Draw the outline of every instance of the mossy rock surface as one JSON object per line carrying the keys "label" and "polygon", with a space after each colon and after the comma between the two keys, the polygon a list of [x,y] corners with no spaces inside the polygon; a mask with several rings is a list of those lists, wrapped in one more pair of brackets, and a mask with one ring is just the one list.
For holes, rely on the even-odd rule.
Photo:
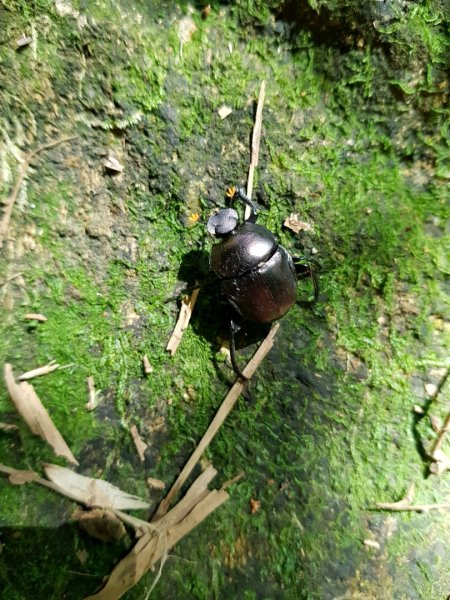
{"label": "mossy rock surface", "polygon": [[[169,487],[201,437],[234,379],[218,340],[226,329],[226,304],[215,287],[202,290],[190,327],[173,359],[164,350],[179,311],[172,296],[208,273],[209,240],[205,223],[214,208],[225,205],[224,192],[231,183],[245,184],[250,156],[249,144],[260,83],[267,80],[261,145],[254,192],[260,223],[269,228],[293,255],[313,257],[320,282],[320,300],[312,310],[296,307],[284,318],[274,346],[203,458],[218,469],[217,486],[243,471],[246,476],[230,488],[230,500],[173,549],[151,598],[181,598],[437,600],[450,593],[449,511],[385,513],[374,510],[376,503],[398,501],[415,481],[417,505],[450,502],[449,473],[430,476],[427,453],[448,413],[449,275],[448,14],[441,2],[243,1],[209,6],[153,2],[5,0],[0,8],[0,162],[2,203],[12,191],[25,153],[62,137],[78,137],[35,155],[21,187],[0,256],[0,359],[12,363],[16,374],[54,360],[67,367],[32,382],[80,463],[80,473],[103,478],[158,505],[163,493],[146,489],[147,476],[164,480]],[[91,594],[133,543],[132,532],[118,543],[103,544],[88,537],[70,520],[76,505],[32,484],[12,486],[3,475],[0,481],[0,595],[7,600],[77,600]],[[0,431],[0,463],[40,471],[44,462],[61,462],[20,423],[2,383],[0,391],[0,421],[19,425],[18,431]],[[144,465],[139,461],[128,430],[134,423],[148,446]],[[100,401],[93,413],[86,410],[88,376],[93,375]],[[149,573],[125,598],[145,598],[156,573]],[[282,223],[293,213],[307,226],[297,235]],[[25,313],[44,313],[46,323],[27,322]],[[146,353],[154,372],[145,378],[141,360]],[[238,351],[242,365],[255,349],[254,345]],[[218,112],[223,105],[233,110],[224,120]],[[250,513],[250,500],[260,501],[260,510]],[[450,454],[448,439],[441,448]]]}

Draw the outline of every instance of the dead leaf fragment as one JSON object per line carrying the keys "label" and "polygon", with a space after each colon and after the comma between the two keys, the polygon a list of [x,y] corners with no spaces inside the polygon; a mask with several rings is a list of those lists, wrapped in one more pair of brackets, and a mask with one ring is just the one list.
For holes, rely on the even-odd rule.
{"label": "dead leaf fragment", "polygon": [[430,397],[432,397],[436,395],[438,390],[438,386],[432,383],[428,383],[424,385],[426,393]]}
{"label": "dead leaf fragment", "polygon": [[298,234],[302,231],[309,232],[313,231],[313,227],[308,223],[304,221],[300,220],[298,213],[291,213],[291,215],[285,219],[284,223],[283,223],[285,227],[293,231]]}
{"label": "dead leaf fragment", "polygon": [[363,542],[364,545],[368,547],[376,549],[380,549],[380,545],[377,541],[369,539],[365,539]]}
{"label": "dead leaf fragment", "polygon": [[11,431],[18,430],[19,428],[17,425],[0,422],[0,430],[3,431]]}
{"label": "dead leaf fragment", "polygon": [[178,35],[181,46],[190,41],[193,35],[197,29],[196,25],[193,19],[188,16],[184,16],[186,17],[181,18],[179,22],[178,29]]}
{"label": "dead leaf fragment", "polygon": [[199,287],[192,292],[191,296],[186,296],[182,299],[181,306],[177,322],[174,330],[167,344],[166,349],[173,357],[181,341],[183,333],[187,329],[200,289]]}
{"label": "dead leaf fragment", "polygon": [[35,391],[32,385],[26,382],[16,383],[14,378],[11,364],[6,363],[4,367],[4,378],[10,396],[17,410],[24,420],[34,435],[38,435],[48,443],[53,449],[56,455],[61,456],[73,464],[78,465],[78,463],[64,439],[54,424],[49,415]]}
{"label": "dead leaf fragment", "polygon": [[201,18],[205,20],[210,15],[211,11],[211,6],[209,3],[208,5],[204,6],[201,12]]}
{"label": "dead leaf fragment", "polygon": [[84,565],[87,561],[89,557],[89,554],[86,549],[81,549],[76,552],[76,555],[81,564]]}
{"label": "dead leaf fragment", "polygon": [[72,517],[88,535],[105,543],[119,541],[126,533],[125,527],[120,519],[113,513],[106,509],[96,508],[86,511],[79,508],[72,514]]}
{"label": "dead leaf fragment", "polygon": [[147,479],[147,483],[149,487],[160,490],[164,489],[166,485],[164,481],[154,478],[148,477]]}
{"label": "dead leaf fragment", "polygon": [[36,481],[39,477],[36,473],[30,470],[14,470],[9,476],[9,480],[11,484],[17,485],[21,485],[32,481]]}
{"label": "dead leaf fragment", "polygon": [[218,114],[219,116],[222,120],[229,116],[233,111],[232,108],[226,105],[222,105],[218,110]]}
{"label": "dead leaf fragment", "polygon": [[124,167],[115,157],[110,155],[103,162],[104,167],[109,171],[116,172],[114,173],[119,173],[123,171]]}
{"label": "dead leaf fragment", "polygon": [[16,40],[16,48],[19,49],[20,49],[30,44],[33,40],[34,39],[30,36],[26,36],[24,35],[22,36]]}
{"label": "dead leaf fragment", "polygon": [[258,512],[261,506],[261,502],[257,500],[252,498],[250,501],[250,514],[254,514],[254,513]]}
{"label": "dead leaf fragment", "polygon": [[92,478],[78,474],[69,469],[55,465],[45,465],[44,470],[48,479],[57,485],[63,493],[78,502],[87,506],[93,507],[112,508],[120,510],[145,509],[150,507],[149,503],[138,497],[123,491],[106,481]]}

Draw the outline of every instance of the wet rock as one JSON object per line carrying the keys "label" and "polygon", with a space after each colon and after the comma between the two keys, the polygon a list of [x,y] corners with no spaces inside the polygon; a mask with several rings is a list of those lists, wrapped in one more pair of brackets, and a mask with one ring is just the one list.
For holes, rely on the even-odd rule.
{"label": "wet rock", "polygon": [[89,237],[97,239],[105,238],[110,239],[112,238],[112,229],[113,221],[110,210],[109,197],[105,194],[99,194],[95,199],[95,208],[88,214],[85,228],[86,232]]}

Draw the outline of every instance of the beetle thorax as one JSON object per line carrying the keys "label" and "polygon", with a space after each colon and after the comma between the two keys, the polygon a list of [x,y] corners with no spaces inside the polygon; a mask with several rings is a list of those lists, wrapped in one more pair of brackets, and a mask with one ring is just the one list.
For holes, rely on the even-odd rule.
{"label": "beetle thorax", "polygon": [[234,277],[250,271],[270,259],[278,247],[276,240],[272,233],[264,227],[253,223],[244,223],[229,234],[219,243],[213,246],[211,254],[211,266],[215,273],[221,278]]}

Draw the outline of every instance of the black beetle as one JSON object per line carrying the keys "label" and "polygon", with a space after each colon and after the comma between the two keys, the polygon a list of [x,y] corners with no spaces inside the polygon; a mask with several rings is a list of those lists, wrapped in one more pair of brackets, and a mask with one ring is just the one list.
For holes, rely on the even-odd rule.
{"label": "black beetle", "polygon": [[[250,216],[240,224],[237,212],[232,208],[221,209],[210,217],[207,224],[207,231],[221,240],[211,248],[210,265],[221,284],[222,291],[231,305],[243,320],[264,324],[277,320],[287,313],[297,300],[297,286],[298,276],[306,273],[311,277],[314,289],[314,299],[300,304],[311,305],[315,303],[319,294],[317,281],[308,261],[304,258],[299,261],[308,263],[306,267],[293,259],[286,249],[278,244],[274,235],[263,226],[256,224],[257,208],[240,187],[232,187],[227,190],[227,196],[232,199],[237,197],[251,208]],[[230,355],[233,368],[240,377],[245,379],[236,362],[235,349],[235,335],[240,328],[235,319],[230,320]]]}

